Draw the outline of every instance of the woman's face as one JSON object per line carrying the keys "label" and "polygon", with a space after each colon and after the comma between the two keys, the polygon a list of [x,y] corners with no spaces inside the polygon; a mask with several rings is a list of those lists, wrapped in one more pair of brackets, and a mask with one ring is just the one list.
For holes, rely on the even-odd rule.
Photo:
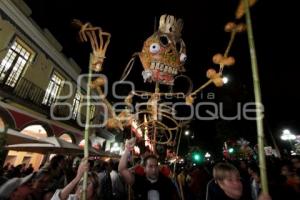
{"label": "woman's face", "polygon": [[233,172],[229,172],[225,179],[221,180],[223,181],[218,181],[219,185],[221,188],[225,193],[225,194],[231,198],[235,199],[239,199],[242,196],[243,188],[240,178],[239,174]]}

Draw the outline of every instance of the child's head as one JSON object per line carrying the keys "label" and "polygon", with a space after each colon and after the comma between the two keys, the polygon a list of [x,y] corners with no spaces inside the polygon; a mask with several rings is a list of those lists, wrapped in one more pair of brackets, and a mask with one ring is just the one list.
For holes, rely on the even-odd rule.
{"label": "child's head", "polygon": [[218,163],[213,169],[213,174],[214,178],[217,183],[227,196],[234,199],[238,199],[242,196],[243,188],[240,178],[240,174],[237,168],[234,166],[228,163]]}

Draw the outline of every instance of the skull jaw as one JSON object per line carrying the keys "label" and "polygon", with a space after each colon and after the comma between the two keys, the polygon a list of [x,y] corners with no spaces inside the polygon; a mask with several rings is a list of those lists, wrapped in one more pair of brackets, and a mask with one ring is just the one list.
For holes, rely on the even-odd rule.
{"label": "skull jaw", "polygon": [[164,60],[160,57],[154,56],[150,57],[146,55],[149,55],[142,52],[139,55],[140,60],[144,68],[144,70],[142,73],[144,80],[144,82],[157,82],[161,84],[168,85],[173,85],[174,83],[174,78],[177,74],[180,69],[179,65],[176,63],[171,63]]}
{"label": "skull jaw", "polygon": [[142,73],[144,80],[144,82],[157,82],[161,84],[168,85],[173,85],[174,83],[174,77],[171,75],[167,73],[159,71],[160,70],[156,70],[146,69],[148,70],[144,70]]}

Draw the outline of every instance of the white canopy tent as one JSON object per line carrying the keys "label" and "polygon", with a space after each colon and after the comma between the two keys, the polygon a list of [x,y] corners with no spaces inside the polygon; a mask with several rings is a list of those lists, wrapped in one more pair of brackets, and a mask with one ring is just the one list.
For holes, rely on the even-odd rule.
{"label": "white canopy tent", "polygon": [[[19,151],[32,152],[44,154],[83,154],[83,149],[77,145],[63,140],[54,136],[33,140],[32,141],[28,140],[27,139],[28,143],[6,143],[9,144],[5,146],[5,149],[10,150]],[[94,149],[92,148],[89,149],[91,155],[99,155],[101,154]]]}
{"label": "white canopy tent", "polygon": [[30,136],[22,133],[18,131],[14,130],[10,128],[7,129],[7,130],[0,134],[6,134],[5,139],[6,137],[6,144],[9,145],[17,144],[32,143],[47,143],[47,142]]}

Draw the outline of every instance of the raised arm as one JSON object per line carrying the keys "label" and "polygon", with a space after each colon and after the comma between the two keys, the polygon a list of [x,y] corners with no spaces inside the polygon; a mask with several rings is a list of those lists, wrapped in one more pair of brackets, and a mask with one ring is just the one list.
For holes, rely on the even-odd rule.
{"label": "raised arm", "polygon": [[89,167],[89,162],[88,164],[87,160],[83,160],[80,164],[77,171],[76,177],[67,185],[62,189],[59,195],[60,199],[63,200],[67,199],[69,195],[73,190],[76,186],[82,177],[85,171],[87,171]]}
{"label": "raised arm", "polygon": [[131,138],[130,140],[126,140],[125,145],[125,150],[119,162],[118,170],[121,175],[124,179],[127,184],[132,185],[134,182],[134,176],[129,170],[127,166],[128,159],[130,155],[130,152],[133,148],[135,144],[135,138]]}

